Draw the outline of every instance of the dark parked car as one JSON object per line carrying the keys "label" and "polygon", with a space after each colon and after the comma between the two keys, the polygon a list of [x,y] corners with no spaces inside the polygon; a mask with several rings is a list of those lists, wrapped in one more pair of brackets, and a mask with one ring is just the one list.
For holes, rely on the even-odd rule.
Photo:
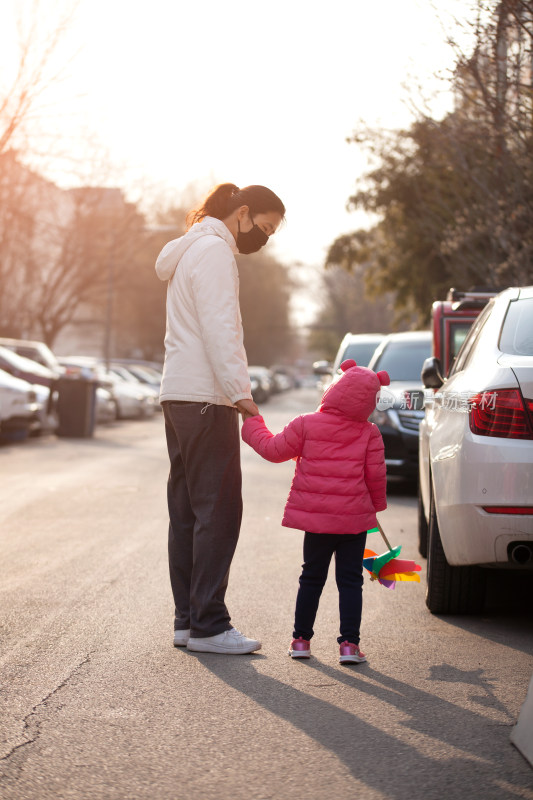
{"label": "dark parked car", "polygon": [[389,334],[380,344],[367,366],[376,372],[383,370],[387,371],[391,380],[390,386],[383,387],[377,407],[369,419],[377,425],[381,432],[384,442],[387,473],[408,478],[415,478],[418,474],[418,439],[420,422],[424,415],[424,388],[420,378],[423,362],[431,355],[432,341],[432,331],[418,331]]}
{"label": "dark parked car", "polygon": [[249,374],[251,385],[251,391],[254,402],[259,405],[263,403],[267,402],[272,393],[272,385],[271,378],[267,369],[263,367],[249,367]]}
{"label": "dark parked car", "polygon": [[278,391],[285,391],[290,389],[297,388],[299,384],[297,374],[295,368],[291,366],[282,364],[275,364],[270,367],[270,371],[272,372]]}

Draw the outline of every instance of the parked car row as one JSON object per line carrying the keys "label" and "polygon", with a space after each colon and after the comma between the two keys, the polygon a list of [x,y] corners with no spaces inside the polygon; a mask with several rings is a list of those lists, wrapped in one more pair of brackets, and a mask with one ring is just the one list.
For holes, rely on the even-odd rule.
{"label": "parked car row", "polygon": [[153,415],[155,409],[159,407],[158,399],[160,382],[149,385],[140,381],[131,370],[113,362],[108,366],[101,360],[93,357],[81,356],[71,356],[58,358],[61,366],[65,368],[67,374],[74,375],[96,381],[101,389],[105,390],[110,400],[112,409],[112,418],[117,419],[143,418]]}
{"label": "parked car row", "polygon": [[[31,435],[56,432],[65,436],[65,419],[70,426],[73,412],[67,405],[77,405],[80,414],[90,415],[87,425],[99,424],[118,419],[148,417],[159,407],[158,400],[161,372],[158,364],[147,362],[117,362],[107,366],[100,359],[78,356],[57,358],[47,346],[40,342],[2,338],[0,342],[0,439],[19,440]],[[90,387],[84,398],[83,385]]]}
{"label": "parked car row", "polygon": [[252,365],[248,367],[251,385],[252,396],[255,402],[259,405],[265,403],[274,394],[294,388],[298,385],[298,380],[295,374],[290,367],[282,365],[275,365],[270,368]]}
{"label": "parked car row", "polygon": [[[49,347],[40,342],[11,339],[0,339],[0,438],[23,438],[29,434],[57,431],[59,425],[57,388],[59,379],[89,381],[95,383],[95,423],[103,423],[118,419],[130,419],[151,416],[155,410],[160,410],[159,401],[162,367],[159,363],[129,359],[114,360],[109,363],[100,358],[78,355],[56,357]],[[273,365],[270,369],[263,366],[249,366],[253,399],[259,404],[265,403],[272,395],[299,386],[299,377],[294,369],[286,365]]]}
{"label": "parked car row", "polygon": [[[386,370],[391,378],[391,385],[382,389],[376,409],[370,417],[383,434],[388,474],[412,479],[418,474],[418,535],[420,555],[428,558],[426,604],[432,613],[454,614],[479,613],[484,607],[488,571],[497,579],[498,569],[528,572],[533,586],[533,287],[517,287],[498,293],[485,291],[459,292],[451,289],[447,299],[432,304],[432,331],[393,334],[383,338],[367,363],[373,371]],[[331,381],[340,363],[348,357],[364,363],[348,346],[366,337],[345,336],[333,366],[318,362],[316,372]]]}
{"label": "parked car row", "polygon": [[[446,299],[432,304],[432,330],[386,335],[374,346],[369,334],[345,335],[333,364],[317,361],[314,372],[322,377],[322,391],[332,381],[342,361],[350,357],[376,371],[387,370],[392,383],[381,390],[377,406],[370,418],[382,431],[388,474],[412,479],[418,476],[418,535],[420,555],[428,558],[426,603],[431,612],[449,614],[476,613],[484,609],[487,572],[504,569],[529,573],[533,586],[533,287],[518,287],[498,293],[487,291],[460,292],[452,289]],[[376,347],[369,358],[365,358],[364,347]]]}

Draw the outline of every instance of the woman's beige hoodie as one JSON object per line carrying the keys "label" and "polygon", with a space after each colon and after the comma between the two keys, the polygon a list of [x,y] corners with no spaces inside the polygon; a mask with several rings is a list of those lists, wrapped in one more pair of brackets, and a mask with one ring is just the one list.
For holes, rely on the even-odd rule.
{"label": "woman's beige hoodie", "polygon": [[243,340],[242,321],[239,304],[239,278],[234,253],[238,252],[234,237],[223,222],[212,217],[207,217],[195,224],[185,235],[166,244],[157,258],[155,270],[162,281],[168,281],[167,298],[167,318],[165,342],[165,361],[161,388],[160,401],[184,400],[232,406],[240,399],[251,399],[251,389]]}

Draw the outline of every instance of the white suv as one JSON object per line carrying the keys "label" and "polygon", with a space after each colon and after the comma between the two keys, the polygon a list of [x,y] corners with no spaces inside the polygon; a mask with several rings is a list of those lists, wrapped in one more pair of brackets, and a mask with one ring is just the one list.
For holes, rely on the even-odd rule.
{"label": "white suv", "polygon": [[419,529],[420,548],[423,555],[427,543],[428,566],[426,603],[433,613],[475,613],[483,608],[486,567],[533,570],[533,287],[506,289],[490,301],[472,326],[457,356],[448,378],[443,380],[438,359],[429,357],[424,364],[422,378],[426,391],[425,416],[420,426],[419,451],[420,500]]}
{"label": "white suv", "polygon": [[386,336],[380,333],[367,333],[357,334],[347,333],[343,338],[337,351],[333,365],[329,362],[323,361],[316,362],[313,366],[315,374],[321,376],[321,381],[319,387],[321,396],[334,379],[338,372],[342,362],[349,359],[355,360],[358,366],[368,366],[368,365],[376,350]]}

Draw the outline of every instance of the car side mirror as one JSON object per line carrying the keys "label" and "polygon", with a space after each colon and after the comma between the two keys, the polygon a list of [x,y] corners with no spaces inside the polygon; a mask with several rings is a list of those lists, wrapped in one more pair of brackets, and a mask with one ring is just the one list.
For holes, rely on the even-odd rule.
{"label": "car side mirror", "polygon": [[313,363],[313,374],[323,376],[328,375],[332,375],[332,366],[330,362],[326,361],[318,361]]}
{"label": "car side mirror", "polygon": [[421,379],[425,388],[430,389],[438,389],[443,385],[444,381],[441,370],[441,364],[438,358],[433,356],[426,359],[423,364],[421,372]]}

